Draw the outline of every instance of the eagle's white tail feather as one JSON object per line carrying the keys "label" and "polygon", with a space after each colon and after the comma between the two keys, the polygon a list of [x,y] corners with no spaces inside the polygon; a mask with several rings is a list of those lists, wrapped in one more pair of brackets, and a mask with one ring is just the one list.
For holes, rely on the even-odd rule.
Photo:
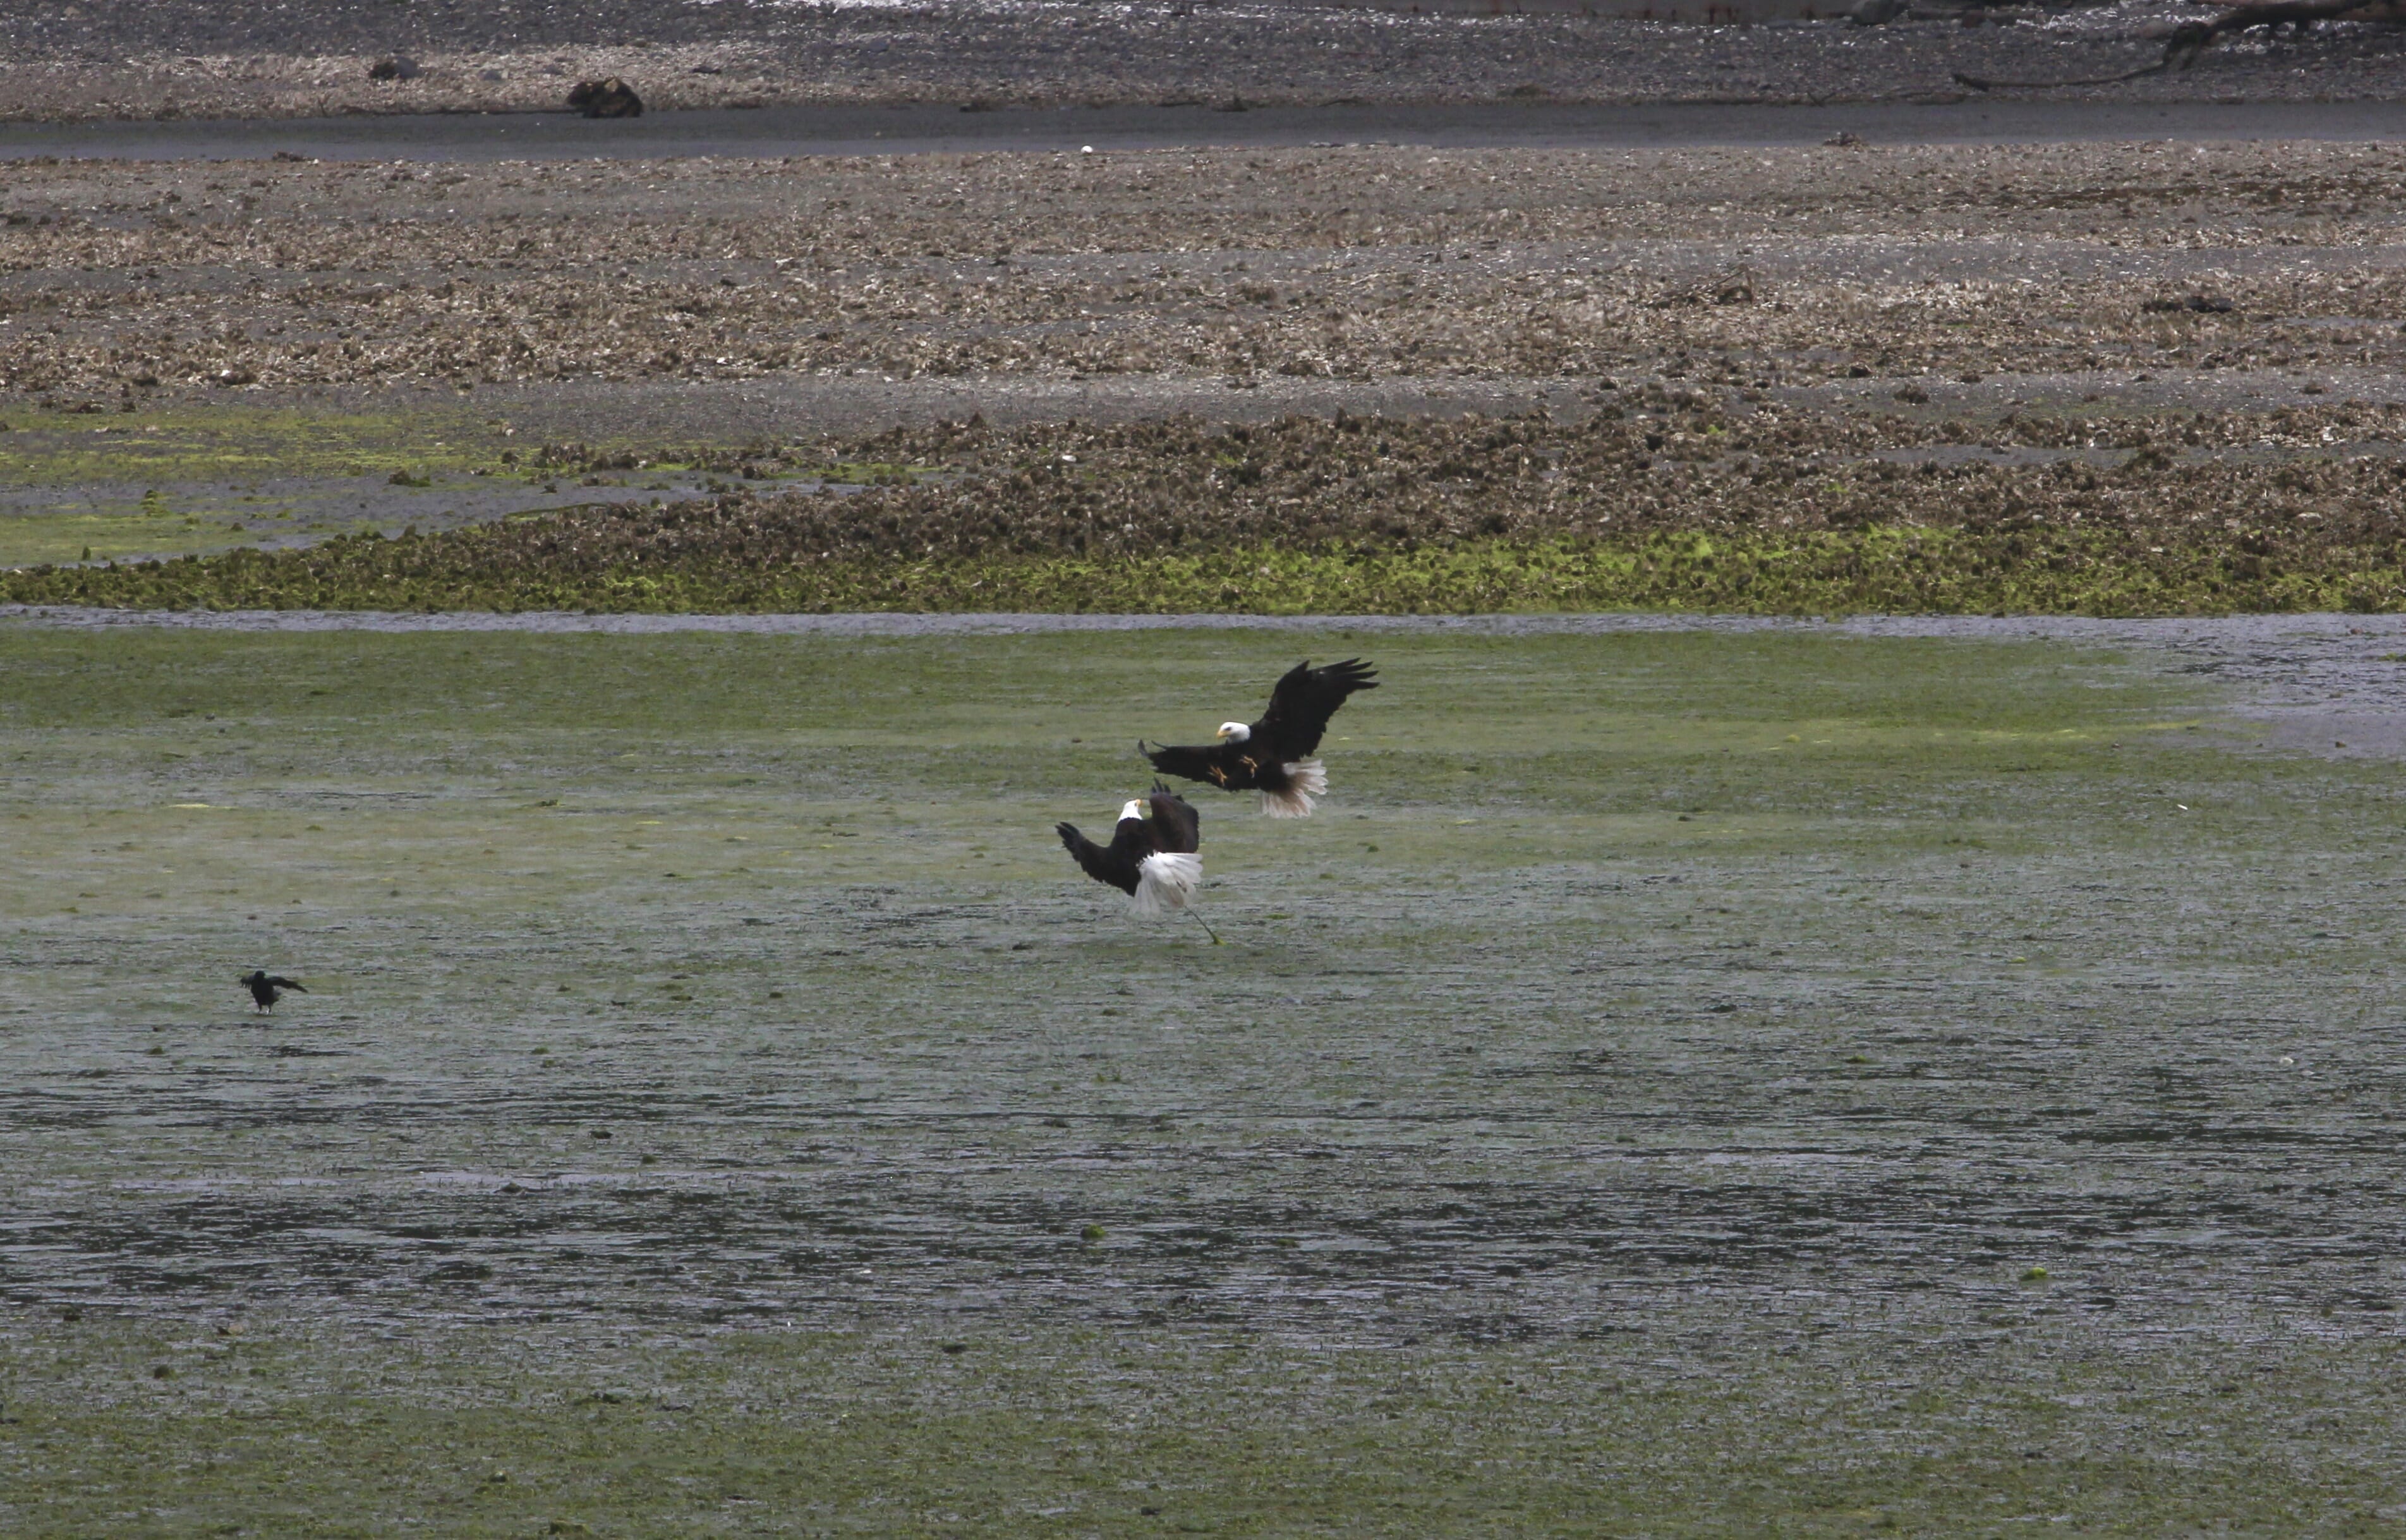
{"label": "eagle's white tail feather", "polygon": [[1323,765],[1317,757],[1286,763],[1281,767],[1292,784],[1283,791],[1263,793],[1264,812],[1272,817],[1307,817],[1313,810],[1315,799],[1326,794],[1327,783]]}
{"label": "eagle's white tail feather", "polygon": [[1183,909],[1199,887],[1203,868],[1198,856],[1189,854],[1158,853],[1145,857],[1139,865],[1139,882],[1131,902],[1136,914],[1153,918]]}

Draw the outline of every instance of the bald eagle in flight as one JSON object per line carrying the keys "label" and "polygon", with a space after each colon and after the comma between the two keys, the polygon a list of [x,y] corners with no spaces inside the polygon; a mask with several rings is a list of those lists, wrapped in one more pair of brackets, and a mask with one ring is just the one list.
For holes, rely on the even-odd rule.
{"label": "bald eagle in flight", "polygon": [[1055,825],[1062,843],[1089,876],[1131,895],[1133,911],[1151,918],[1185,909],[1200,884],[1199,818],[1193,807],[1158,781],[1149,796],[1125,803],[1109,845],[1097,845],[1067,821]]}
{"label": "bald eagle in flight", "polygon": [[1263,812],[1274,817],[1306,817],[1327,789],[1324,767],[1314,756],[1332,715],[1354,691],[1377,688],[1374,669],[1356,658],[1313,669],[1305,661],[1277,681],[1266,713],[1255,723],[1224,722],[1218,730],[1218,742],[1210,745],[1149,747],[1140,741],[1139,749],[1160,773],[1212,784],[1227,791],[1260,790]]}

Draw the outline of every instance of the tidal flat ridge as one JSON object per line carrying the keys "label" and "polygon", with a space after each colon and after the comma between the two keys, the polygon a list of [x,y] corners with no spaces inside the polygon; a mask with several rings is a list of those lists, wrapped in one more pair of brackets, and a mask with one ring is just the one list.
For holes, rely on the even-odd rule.
{"label": "tidal flat ridge", "polygon": [[2131,614],[2398,607],[2399,280],[2378,253],[2399,215],[2396,153],[2379,146],[2287,143],[1611,150],[1356,148],[423,166],[262,162],[30,164],[7,191],[0,282],[0,595],[18,601],[421,608],[790,609],[2050,611]]}

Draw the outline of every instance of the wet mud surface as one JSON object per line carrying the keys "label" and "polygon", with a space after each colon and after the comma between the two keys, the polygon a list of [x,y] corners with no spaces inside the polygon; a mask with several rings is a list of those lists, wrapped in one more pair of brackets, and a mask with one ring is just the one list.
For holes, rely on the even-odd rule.
{"label": "wet mud surface", "polygon": [[[901,637],[93,633],[9,627],[6,716],[13,822],[6,1136],[21,1184],[0,1273],[18,1310],[250,1310],[368,1324],[961,1321],[1212,1325],[1332,1343],[1574,1339],[1766,1316],[1899,1340],[2075,1325],[2111,1335],[2385,1333],[2397,1299],[2391,887],[2385,829],[2396,763],[2252,750],[2226,693],[2131,650],[1804,631],[1133,631]],[[1229,944],[1133,924],[1046,849],[1049,818],[1103,810],[1131,782],[1116,741],[1229,710],[1279,658],[1372,644],[1389,685],[1339,721],[1334,805],[1298,827],[1206,804],[1207,910]],[[269,1022],[249,1020],[231,979],[260,961],[310,983]]]}
{"label": "wet mud surface", "polygon": [[650,503],[702,492],[707,476],[683,473],[672,477],[617,477],[620,487],[587,489],[568,476],[565,487],[455,477],[421,477],[423,486],[396,486],[390,474],[347,477],[274,476],[227,483],[86,484],[66,487],[0,487],[0,565],[149,558],[163,555],[246,546],[265,550],[291,549],[340,535],[375,530],[390,539],[406,531],[430,532],[565,507],[603,502]]}
{"label": "wet mud surface", "polygon": [[[721,491],[745,481],[787,488],[851,492],[877,468],[755,464],[722,474],[703,465],[546,442],[549,431],[570,434],[582,419],[556,400],[486,401],[475,407],[354,392],[347,398],[280,406],[20,416],[0,452],[0,567],[120,561],[240,548],[288,550],[371,530],[389,539],[583,507],[657,506]],[[620,412],[620,420],[656,445],[769,437],[764,422],[746,435],[743,418],[720,403],[686,402],[672,413]]]}

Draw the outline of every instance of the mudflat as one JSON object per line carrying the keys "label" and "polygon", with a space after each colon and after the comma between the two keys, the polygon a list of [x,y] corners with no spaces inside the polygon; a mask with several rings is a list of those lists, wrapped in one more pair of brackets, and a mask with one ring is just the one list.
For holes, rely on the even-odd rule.
{"label": "mudflat", "polygon": [[[2396,1505],[2395,1216],[2385,1175],[2392,757],[2271,747],[2254,695],[2127,638],[1429,627],[645,634],[0,627],[0,761],[10,768],[7,1146],[23,1184],[10,1246],[0,1509],[20,1533],[247,1526],[658,1533],[790,1520],[878,1531],[1479,1527],[1586,1533],[1602,1522],[1831,1533],[2040,1518],[2098,1531],[2232,1520],[2279,1530]],[[1108,816],[1139,768],[1125,739],[1213,722],[1294,657],[1365,653],[1382,670],[1327,743],[1333,798],[1306,824],[1271,824],[1237,797],[1201,802],[1212,925],[1141,926],[1065,862],[1050,823]],[[234,978],[264,964],[309,986],[259,1019]],[[2303,634],[2372,670],[2395,623]],[[2289,643],[2260,627],[2222,655],[2258,667]]]}
{"label": "mudflat", "polygon": [[[1859,29],[1285,9],[451,5],[0,5],[0,1147],[17,1174],[0,1268],[0,1528],[14,1533],[2384,1533],[2400,1514],[2392,815],[2406,729],[2398,191],[2395,41],[2353,26],[2247,41],[2124,84],[1971,94],[1953,75],[2064,79],[2144,66],[2184,9],[1978,9]],[[1365,655],[1382,671],[1324,744],[1333,797],[1301,825],[1205,798],[1201,926],[1139,926],[1053,841],[1142,789],[1131,740],[1208,733],[1295,661]],[[561,120],[568,84],[618,74],[653,107],[631,122]],[[307,986],[261,1017],[235,980],[261,966]]]}

